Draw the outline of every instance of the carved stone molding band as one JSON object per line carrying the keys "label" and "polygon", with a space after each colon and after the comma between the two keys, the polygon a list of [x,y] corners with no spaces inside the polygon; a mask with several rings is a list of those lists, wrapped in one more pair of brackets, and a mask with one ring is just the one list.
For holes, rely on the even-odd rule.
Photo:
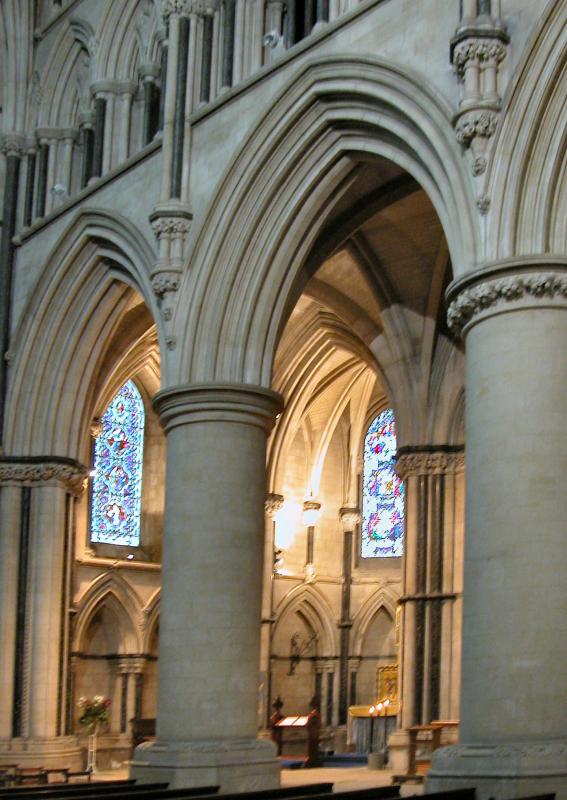
{"label": "carved stone molding band", "polygon": [[190,220],[182,217],[165,217],[161,216],[153,219],[151,223],[154,233],[159,237],[165,234],[185,234],[189,232],[191,224]]}
{"label": "carved stone molding band", "polygon": [[282,506],[285,498],[281,495],[273,493],[268,493],[266,497],[265,504],[265,512],[268,517],[273,518],[276,513],[280,510]]}
{"label": "carved stone molding band", "polygon": [[457,334],[463,335],[474,320],[486,311],[495,312],[508,305],[526,303],[560,301],[563,305],[567,300],[567,273],[539,272],[534,274],[517,275],[489,280],[464,290],[450,303],[448,311],[448,325]]}
{"label": "carved stone molding band", "polygon": [[172,15],[184,16],[197,15],[203,16],[213,14],[218,4],[216,0],[164,0],[162,8],[163,19],[167,19]]}
{"label": "carved stone molding band", "polygon": [[87,478],[87,472],[86,468],[78,464],[74,466],[70,464],[46,461],[39,463],[30,463],[14,461],[0,463],[0,484],[7,483],[18,483],[27,485],[54,481],[63,484],[68,491],[77,496],[81,494],[85,486]]}
{"label": "carved stone molding band", "polygon": [[435,452],[416,452],[401,454],[398,457],[396,464],[396,471],[399,477],[404,480],[409,477],[421,475],[438,474],[454,474],[464,470],[465,462],[464,451],[454,452],[437,451]]}

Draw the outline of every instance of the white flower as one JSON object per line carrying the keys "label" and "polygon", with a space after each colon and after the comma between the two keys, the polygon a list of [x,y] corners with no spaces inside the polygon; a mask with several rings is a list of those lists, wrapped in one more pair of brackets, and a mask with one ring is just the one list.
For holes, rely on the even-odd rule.
{"label": "white flower", "polygon": [[83,707],[88,703],[87,699],[85,696],[81,696],[78,700],[77,703],[78,707],[82,708]]}
{"label": "white flower", "polygon": [[95,704],[99,704],[103,703],[104,699],[105,698],[101,695],[95,695],[93,698],[93,703]]}

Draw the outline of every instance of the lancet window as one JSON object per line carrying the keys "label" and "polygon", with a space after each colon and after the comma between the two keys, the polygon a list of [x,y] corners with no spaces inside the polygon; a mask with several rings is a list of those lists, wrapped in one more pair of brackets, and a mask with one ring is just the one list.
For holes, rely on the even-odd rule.
{"label": "lancet window", "polygon": [[141,501],[144,427],[145,416],[142,398],[134,383],[130,379],[118,391],[103,414],[101,420],[101,431],[96,440],[94,456],[90,536],[91,542],[117,545],[140,546]]}
{"label": "lancet window", "polygon": [[375,418],[369,427],[364,442],[362,505],[361,557],[365,558],[372,557],[392,557],[401,556],[403,552],[404,514],[404,486],[395,471],[397,448],[394,415],[392,409],[386,409]]}

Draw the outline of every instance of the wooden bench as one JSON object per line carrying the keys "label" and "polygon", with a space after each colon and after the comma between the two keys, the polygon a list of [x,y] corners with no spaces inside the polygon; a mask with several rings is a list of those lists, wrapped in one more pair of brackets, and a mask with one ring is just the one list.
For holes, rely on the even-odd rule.
{"label": "wooden bench", "polygon": [[[119,791],[135,787],[136,783],[135,779],[122,779],[111,781],[92,781],[86,784],[60,783],[53,783],[43,784],[33,788],[28,786],[17,787],[15,786],[0,789],[0,798],[5,798],[13,794],[15,797],[22,798],[27,794],[39,797],[48,797],[53,794],[73,793],[88,791],[98,791],[102,785],[109,792]],[[161,788],[169,786],[166,782],[155,785]],[[69,773],[70,777],[76,773]]]}
{"label": "wooden bench", "polygon": [[[134,779],[116,781],[95,781],[85,784],[64,783],[58,784],[54,783],[35,787],[14,787],[0,790],[0,800],[8,800],[12,797],[16,800],[28,800],[28,798],[43,798],[43,800],[50,800],[50,798],[65,798],[79,796],[87,798],[102,792],[112,796],[126,792],[130,793],[166,790],[169,783],[141,784],[136,784]],[[208,787],[204,787],[205,793]],[[214,787],[217,791],[219,787]]]}

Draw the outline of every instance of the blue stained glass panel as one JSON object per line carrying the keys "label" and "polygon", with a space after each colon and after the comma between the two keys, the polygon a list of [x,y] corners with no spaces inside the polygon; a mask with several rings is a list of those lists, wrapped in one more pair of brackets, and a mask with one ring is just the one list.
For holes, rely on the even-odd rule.
{"label": "blue stained glass panel", "polygon": [[368,429],[364,444],[361,556],[365,558],[372,557],[394,557],[403,555],[404,515],[404,485],[395,472],[395,466],[397,451],[394,416],[392,409],[387,409],[377,416]]}
{"label": "blue stained glass panel", "polygon": [[132,381],[127,381],[114,397],[101,418],[102,431],[96,440],[94,458],[94,471],[91,514],[91,542],[131,546],[138,546],[140,542],[141,501],[144,423],[144,408],[140,393]]}

